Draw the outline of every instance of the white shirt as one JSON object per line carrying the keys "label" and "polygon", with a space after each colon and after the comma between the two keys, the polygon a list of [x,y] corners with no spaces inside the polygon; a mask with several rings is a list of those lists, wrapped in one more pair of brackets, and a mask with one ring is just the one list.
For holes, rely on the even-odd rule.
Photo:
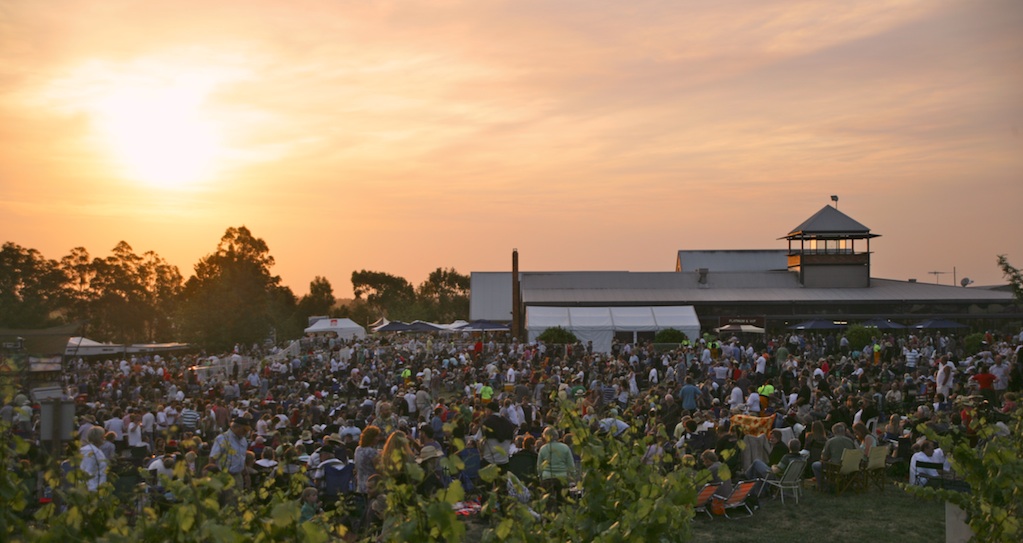
{"label": "white shirt", "polygon": [[761,409],[760,399],[760,395],[755,392],[751,392],[747,398],[746,405],[748,406],[749,412],[754,413],[759,413]]}
{"label": "white shirt", "polygon": [[139,447],[144,446],[142,439],[142,426],[141,422],[129,422],[127,431],[128,443],[128,447]]}
{"label": "white shirt", "polygon": [[102,451],[94,445],[90,443],[81,447],[80,451],[82,458],[81,469],[89,475],[87,482],[87,487],[89,491],[95,491],[107,480],[108,460]]}
{"label": "white shirt", "polygon": [[940,475],[936,469],[928,468],[917,468],[918,461],[940,463],[945,464],[945,469],[949,468],[944,453],[940,448],[936,448],[929,457],[922,450],[916,453],[911,457],[910,470],[910,483],[925,487],[928,477],[937,477]]}
{"label": "white shirt", "polygon": [[729,403],[730,408],[734,409],[740,407],[744,402],[744,397],[743,392],[739,386],[734,386],[730,394]]}
{"label": "white shirt", "polygon": [[990,366],[989,371],[991,374],[995,375],[996,379],[993,385],[994,390],[1003,390],[1007,389],[1008,383],[1008,367],[1003,361],[999,364],[994,364]]}

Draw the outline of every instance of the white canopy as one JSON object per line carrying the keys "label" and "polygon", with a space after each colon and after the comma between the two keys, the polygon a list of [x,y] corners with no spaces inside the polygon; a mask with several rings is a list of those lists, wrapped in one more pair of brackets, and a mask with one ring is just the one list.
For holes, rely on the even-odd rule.
{"label": "white canopy", "polygon": [[65,355],[70,356],[91,356],[107,354],[119,354],[126,352],[125,346],[120,344],[105,344],[83,337],[70,337],[66,348]]}
{"label": "white canopy", "polygon": [[594,352],[610,352],[615,332],[654,332],[671,328],[681,331],[691,338],[700,336],[700,323],[693,306],[592,307],[558,307],[528,306],[526,312],[526,328],[530,341],[534,340],[546,329],[559,326],[572,332],[583,342],[592,341]]}
{"label": "white canopy", "polygon": [[169,343],[135,344],[128,345],[118,344],[102,343],[83,337],[70,337],[65,352],[66,356],[80,357],[106,355],[118,355],[165,352],[189,349],[190,345],[183,343]]}
{"label": "white canopy", "polygon": [[339,338],[347,340],[355,337],[360,338],[365,337],[366,333],[365,328],[348,318],[326,318],[317,321],[311,326],[303,330],[307,334],[321,334],[334,333]]}

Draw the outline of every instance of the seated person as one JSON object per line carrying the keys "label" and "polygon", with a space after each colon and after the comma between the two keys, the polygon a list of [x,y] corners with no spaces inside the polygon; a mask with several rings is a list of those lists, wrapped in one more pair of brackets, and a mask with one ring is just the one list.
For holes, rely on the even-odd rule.
{"label": "seated person", "polygon": [[941,473],[936,468],[926,468],[918,467],[918,462],[925,462],[940,463],[944,465],[946,470],[949,467],[944,454],[940,448],[935,448],[934,443],[922,437],[918,442],[919,450],[911,457],[910,466],[910,483],[921,486],[926,486],[929,479],[941,478]]}
{"label": "seated person", "polygon": [[535,450],[535,437],[528,435],[522,438],[520,448],[510,458],[507,467],[508,471],[514,474],[522,481],[528,483],[536,479],[537,452]]}
{"label": "seated person", "polygon": [[800,439],[794,438],[789,440],[787,449],[788,451],[779,461],[779,462],[771,466],[771,472],[768,477],[780,477],[791,462],[798,459],[802,459]]}
{"label": "seated person", "polygon": [[449,482],[449,478],[444,475],[440,460],[444,455],[440,448],[434,445],[427,445],[421,449],[415,460],[422,468],[424,472],[424,478],[417,486],[417,491],[422,495],[427,497],[431,496],[438,490],[445,488]]}
{"label": "seated person", "polygon": [[762,479],[767,477],[771,470],[770,468],[775,465],[789,452],[786,444],[782,443],[782,433],[780,429],[774,429],[768,435],[768,444],[770,451],[767,462],[757,459],[753,460],[751,466],[745,473],[746,479]]}
{"label": "seated person", "polygon": [[[327,479],[327,472],[333,470],[343,470],[347,464],[338,457],[338,453],[343,454],[347,454],[340,451],[335,451],[335,446],[321,448],[319,462],[316,468],[312,470],[310,479],[314,485],[321,490],[323,490],[332,497],[337,495],[342,490],[335,488],[328,488]],[[336,447],[338,450],[342,447]]]}
{"label": "seated person", "polygon": [[711,478],[710,483],[720,483],[720,487],[714,494],[721,497],[728,497],[732,492],[731,474],[727,465],[719,461],[718,455],[712,450],[708,449],[701,454],[701,458],[704,468],[708,470]]}
{"label": "seated person", "polygon": [[812,469],[816,478],[818,491],[824,489],[824,463],[840,464],[844,450],[849,449],[858,449],[857,444],[847,435],[845,423],[834,423],[832,428],[833,436],[827,440],[821,453],[821,460],[812,464]]}

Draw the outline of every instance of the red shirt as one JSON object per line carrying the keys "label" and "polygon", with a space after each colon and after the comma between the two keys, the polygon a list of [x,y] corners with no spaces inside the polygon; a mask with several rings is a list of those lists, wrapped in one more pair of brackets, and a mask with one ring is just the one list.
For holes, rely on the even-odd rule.
{"label": "red shirt", "polygon": [[978,383],[981,390],[989,390],[993,389],[993,382],[997,379],[995,375],[988,373],[979,373],[970,378]]}

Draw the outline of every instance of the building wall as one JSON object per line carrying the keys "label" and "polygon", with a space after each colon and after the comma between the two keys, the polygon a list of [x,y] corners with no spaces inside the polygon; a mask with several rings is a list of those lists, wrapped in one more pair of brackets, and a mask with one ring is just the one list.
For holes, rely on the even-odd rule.
{"label": "building wall", "polygon": [[864,288],[869,287],[869,268],[861,265],[804,266],[802,270],[802,282],[804,287],[809,288]]}

